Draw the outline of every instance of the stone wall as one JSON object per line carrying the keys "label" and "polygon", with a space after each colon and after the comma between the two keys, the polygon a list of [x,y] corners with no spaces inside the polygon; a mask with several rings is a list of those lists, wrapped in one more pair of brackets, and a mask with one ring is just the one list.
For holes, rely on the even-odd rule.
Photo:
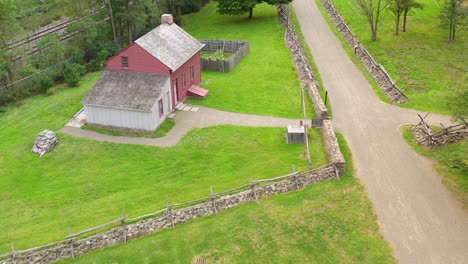
{"label": "stone wall", "polygon": [[29,263],[33,264],[48,263],[84,254],[90,251],[116,244],[126,242],[127,240],[153,233],[166,228],[170,228],[198,217],[215,214],[242,204],[280,193],[285,193],[303,188],[312,184],[338,178],[345,170],[345,162],[340,150],[331,122],[328,118],[328,112],[318,91],[319,87],[313,75],[308,61],[305,55],[301,44],[294,29],[290,24],[290,19],[287,6],[280,4],[279,13],[283,25],[288,25],[285,37],[288,46],[291,50],[296,68],[300,75],[302,83],[307,89],[318,116],[324,119],[322,129],[325,145],[332,163],[317,169],[301,174],[297,173],[287,177],[281,177],[282,180],[263,185],[265,183],[273,180],[254,181],[246,186],[247,190],[241,192],[223,196],[214,194],[209,197],[206,202],[175,210],[169,206],[161,216],[136,222],[128,225],[123,220],[122,225],[102,233],[82,239],[71,239],[55,243],[46,249],[30,250],[12,252],[13,257],[0,262],[0,264],[18,264]]}
{"label": "stone wall", "polygon": [[365,47],[363,47],[356,37],[353,34],[342,17],[336,10],[333,5],[329,0],[321,0],[325,8],[334,24],[349,45],[360,60],[361,60],[365,67],[378,84],[381,90],[393,101],[400,103],[406,103],[408,99],[391,78],[382,65],[378,64]]}
{"label": "stone wall", "polygon": [[324,119],[323,124],[321,128],[325,145],[330,161],[336,165],[340,174],[345,173],[345,161],[340,149],[331,121],[329,119],[328,111],[319,93],[319,87],[318,83],[314,77],[308,60],[305,55],[301,42],[298,37],[293,24],[291,22],[291,18],[287,5],[281,5],[278,7],[280,20],[282,24],[286,29],[285,36],[286,43],[291,52],[297,70],[301,79],[303,86],[306,87],[314,106],[314,109],[318,117]]}
{"label": "stone wall", "polygon": [[295,66],[304,88],[308,92],[309,96],[313,103],[315,112],[319,118],[329,118],[328,111],[319,93],[319,85],[312,73],[313,72],[309,62],[304,52],[302,45],[291,21],[289,11],[287,5],[281,5],[278,7],[281,24],[286,28],[285,35],[285,41],[287,46],[291,51]]}
{"label": "stone wall", "polygon": [[317,169],[307,172],[301,174],[297,173],[285,177],[280,181],[262,185],[262,184],[270,180],[253,181],[250,185],[246,185],[247,190],[233,194],[219,197],[216,195],[211,195],[206,202],[180,209],[174,210],[169,206],[161,216],[150,219],[144,220],[131,224],[125,224],[114,228],[106,232],[82,239],[76,240],[71,239],[49,248],[21,255],[17,255],[9,259],[0,262],[0,264],[21,264],[26,263],[33,264],[48,263],[62,259],[78,256],[90,251],[102,248],[119,243],[125,242],[130,239],[153,233],[163,229],[172,227],[199,217],[215,214],[248,202],[254,201],[265,197],[297,190],[312,184],[338,178],[338,173],[336,165],[332,163]]}
{"label": "stone wall", "polygon": [[329,120],[323,120],[322,129],[322,134],[324,139],[324,143],[329,155],[330,161],[336,164],[336,165],[339,170],[340,174],[344,173],[345,171],[345,163],[346,163],[339,146],[331,121]]}

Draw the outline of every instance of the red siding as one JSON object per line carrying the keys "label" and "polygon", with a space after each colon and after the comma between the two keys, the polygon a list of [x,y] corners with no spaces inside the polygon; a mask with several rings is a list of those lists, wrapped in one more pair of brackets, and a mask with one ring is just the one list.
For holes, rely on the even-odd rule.
{"label": "red siding", "polygon": [[[166,74],[170,74],[170,69],[165,65],[142,48],[134,42],[133,44],[126,49],[122,51],[115,56],[109,59],[106,64],[108,70],[125,70],[132,71],[153,73]],[[128,57],[128,68],[123,68],[121,62],[121,57],[124,56]]]}
{"label": "red siding", "polygon": [[[175,99],[176,95],[174,91],[174,80],[177,79],[178,85],[178,102],[183,102],[187,96],[187,90],[192,85],[199,85],[201,82],[201,69],[200,52],[197,53],[174,72],[172,74],[169,68],[134,42],[133,44],[110,59],[106,63],[107,70],[124,70],[142,72],[165,74],[170,74],[172,97],[172,106],[175,107],[176,103]],[[128,57],[128,68],[122,68],[122,57],[124,57]],[[194,78],[192,79],[190,70],[191,66],[194,66]],[[185,72],[186,84],[187,85],[183,86],[182,77]]]}
{"label": "red siding", "polygon": [[[187,96],[187,92],[188,88],[192,85],[199,85],[201,82],[201,69],[200,52],[197,52],[194,56],[185,63],[174,72],[171,75],[171,89],[173,92],[172,96],[173,100],[173,107],[175,107],[174,79],[178,79],[178,95],[179,99],[178,102],[183,102]],[[194,66],[194,80],[191,79],[190,70],[190,66]],[[185,72],[186,79],[186,86],[183,88],[182,77]]]}

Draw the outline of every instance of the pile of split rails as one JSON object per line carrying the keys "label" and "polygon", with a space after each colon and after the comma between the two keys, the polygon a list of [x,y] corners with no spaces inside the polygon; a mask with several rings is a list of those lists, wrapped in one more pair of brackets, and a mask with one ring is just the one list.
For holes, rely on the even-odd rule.
{"label": "pile of split rails", "polygon": [[413,132],[418,144],[428,148],[433,148],[444,145],[458,142],[467,138],[468,138],[468,124],[466,120],[460,119],[461,123],[446,127],[440,123],[442,130],[434,133],[430,127],[426,122],[425,119],[428,115],[422,117],[418,114],[420,121],[413,129]]}

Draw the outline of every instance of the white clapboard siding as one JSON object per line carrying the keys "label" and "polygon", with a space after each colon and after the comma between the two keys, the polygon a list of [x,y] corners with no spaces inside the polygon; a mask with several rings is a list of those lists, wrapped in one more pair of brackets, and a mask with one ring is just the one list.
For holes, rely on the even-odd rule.
{"label": "white clapboard siding", "polygon": [[[151,108],[151,112],[147,112],[127,109],[122,109],[98,106],[90,105],[85,105],[84,109],[85,109],[86,122],[89,124],[94,124],[99,125],[133,129],[153,131],[162,123],[168,114],[167,106],[164,106],[165,112],[161,118],[159,115],[159,107],[158,102],[164,96],[172,93],[166,93],[170,90],[169,79],[165,84],[160,96],[155,101],[153,107]],[[167,99],[162,101],[166,102]]]}

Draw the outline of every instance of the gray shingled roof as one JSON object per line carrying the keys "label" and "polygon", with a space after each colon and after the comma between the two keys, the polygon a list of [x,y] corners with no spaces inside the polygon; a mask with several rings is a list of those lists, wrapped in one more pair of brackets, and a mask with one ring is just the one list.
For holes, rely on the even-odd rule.
{"label": "gray shingled roof", "polygon": [[169,25],[169,24],[164,23],[159,26],[135,41],[140,46],[174,71],[180,67],[184,63],[194,54],[202,48],[204,44],[200,42],[174,23]]}
{"label": "gray shingled roof", "polygon": [[107,107],[127,109],[137,110],[150,112],[152,107],[160,95],[165,83],[168,80],[169,76],[142,72],[120,71],[106,71],[94,86],[82,102],[85,105],[93,105]]}

